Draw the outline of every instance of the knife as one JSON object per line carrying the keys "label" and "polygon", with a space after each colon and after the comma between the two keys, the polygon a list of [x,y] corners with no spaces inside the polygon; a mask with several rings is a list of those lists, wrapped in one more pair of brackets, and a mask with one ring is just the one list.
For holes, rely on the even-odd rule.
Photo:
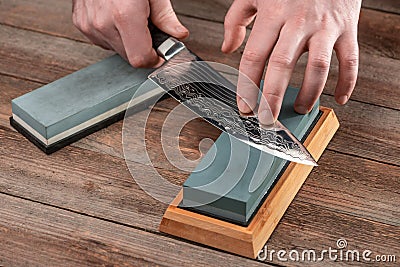
{"label": "knife", "polygon": [[[181,42],[158,29],[149,21],[149,27],[153,42],[153,46],[161,57],[165,59],[165,63],[149,75],[149,79],[158,85],[179,102],[203,118],[214,126],[247,144],[262,151],[286,160],[313,166],[318,166],[315,160],[303,145],[284,125],[277,121],[271,126],[263,126],[259,122],[256,114],[246,116],[240,113],[236,101],[236,86],[226,78],[211,67],[207,62],[203,61],[193,53]],[[253,184],[252,188],[259,187]]]}

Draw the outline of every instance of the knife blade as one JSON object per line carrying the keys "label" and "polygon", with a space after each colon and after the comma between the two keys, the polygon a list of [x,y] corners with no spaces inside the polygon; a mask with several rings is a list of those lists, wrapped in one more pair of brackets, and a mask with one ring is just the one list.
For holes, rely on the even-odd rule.
{"label": "knife blade", "polygon": [[247,144],[269,154],[291,161],[312,166],[318,165],[310,153],[303,145],[284,125],[277,121],[271,126],[260,125],[256,113],[249,116],[240,113],[236,102],[236,86],[226,78],[211,67],[207,62],[203,61],[193,53],[181,42],[161,31],[149,22],[149,27],[153,40],[153,46],[159,55],[167,61],[147,77],[154,82],[174,98],[217,128]]}

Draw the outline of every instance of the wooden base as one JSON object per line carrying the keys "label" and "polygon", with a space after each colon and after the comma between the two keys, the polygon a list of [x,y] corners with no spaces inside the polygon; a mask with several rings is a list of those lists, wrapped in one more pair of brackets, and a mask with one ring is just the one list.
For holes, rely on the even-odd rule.
{"label": "wooden base", "polygon": [[[256,258],[259,252],[265,244],[309,174],[312,170],[312,166],[298,164],[291,162],[255,215],[249,225],[245,227],[213,218],[177,207],[182,199],[182,190],[166,210],[160,225],[160,231],[166,233],[213,247],[236,254],[251,258]],[[318,160],[339,127],[339,123],[332,109],[320,107],[323,114],[305,141],[304,144],[317,161]]]}

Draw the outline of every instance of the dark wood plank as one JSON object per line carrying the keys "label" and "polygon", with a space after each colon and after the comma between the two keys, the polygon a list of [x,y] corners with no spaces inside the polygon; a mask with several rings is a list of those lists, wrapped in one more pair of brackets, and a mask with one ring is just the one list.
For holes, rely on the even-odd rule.
{"label": "dark wood plank", "polygon": [[[400,83],[398,75],[400,63],[389,59],[400,59],[400,36],[392,33],[397,32],[400,21],[400,16],[366,9],[362,11],[359,36],[361,49],[361,62],[358,86],[353,96],[354,100],[381,105],[393,108],[400,109],[400,95],[394,90]],[[70,2],[60,0],[52,1],[46,0],[36,1],[19,0],[15,1],[2,1],[0,11],[0,23],[78,40],[87,41],[72,25],[70,17]],[[209,22],[181,16],[182,21],[191,29],[191,37],[186,41],[191,49],[207,60],[220,62],[237,67],[240,59],[240,52],[230,55],[224,55],[219,51],[223,35],[223,26],[219,23]],[[214,20],[221,22],[230,2],[217,0],[203,2],[179,0],[174,2],[177,10],[180,14]],[[337,64],[335,59],[333,63],[331,74],[327,86],[326,92],[332,94],[337,79]],[[296,70],[292,83],[297,86],[301,84],[305,62],[304,58]],[[54,20],[47,20],[48,14],[58,18]],[[51,48],[43,45],[43,52]],[[30,16],[25,16],[29,12]]]}
{"label": "dark wood plank", "polygon": [[[4,162],[9,161],[2,169],[12,171],[4,173],[2,188],[9,192],[25,197],[32,197],[36,200],[63,205],[68,202],[66,208],[84,210],[95,217],[99,214],[104,215],[108,218],[127,223],[131,223],[155,230],[166,206],[153,203],[151,198],[141,198],[143,193],[132,181],[127,170],[121,170],[120,166],[124,166],[124,162],[105,155],[100,156],[88,151],[83,151],[70,148],[60,152],[57,157],[47,157],[40,152],[32,145],[17,134],[12,134],[13,145],[7,142],[6,146],[17,154],[4,154]],[[311,174],[312,184],[307,183],[303,188],[307,194],[300,193],[299,198],[304,197],[303,201],[313,205],[317,204],[338,211],[381,222],[398,225],[398,211],[393,205],[398,197],[398,191],[391,191],[384,189],[389,186],[398,184],[398,168],[368,161],[330,152],[321,158],[327,161],[317,168],[315,176]],[[121,124],[116,124],[110,128],[91,136],[89,140],[94,137],[101,146],[98,150],[102,151],[105,145],[120,148]],[[135,206],[151,202],[138,209],[147,211],[146,216],[128,212],[129,208],[110,208],[109,206],[115,207],[114,201],[125,203],[131,203]],[[29,90],[29,85],[36,86],[37,84],[3,76],[2,84],[11,84],[16,89]],[[157,110],[161,118],[165,117],[165,112],[175,104],[165,100]],[[162,174],[171,179],[178,179],[181,183],[186,176],[168,172]],[[356,173],[364,173],[362,184],[366,186],[360,191],[358,181],[353,178]],[[99,192],[109,192],[116,188],[117,192],[100,196],[100,200],[93,200],[93,195],[99,197]],[[71,161],[70,166],[77,165],[73,170],[66,170],[68,175],[64,174],[66,160]],[[2,93],[7,92],[1,99],[7,103],[6,99],[13,90],[3,90]],[[42,194],[51,191],[55,192],[56,199]],[[344,191],[337,192],[336,185],[345,184]],[[332,184],[332,177],[338,177],[338,183]],[[120,183],[128,187],[121,192]],[[359,112],[368,118],[373,114]],[[108,180],[102,177],[114,177],[116,181]],[[93,201],[95,205],[82,201],[86,199]],[[113,199],[113,195],[122,196],[121,199]],[[375,199],[365,198],[366,195],[376,197]],[[349,129],[347,134],[351,137],[353,132]],[[366,123],[363,127],[369,129],[370,125]],[[377,190],[382,190],[381,194],[375,194]],[[33,153],[28,159],[28,164],[26,155]],[[21,172],[27,177],[21,179]],[[337,193],[346,197],[338,198]],[[33,166],[45,166],[37,169]],[[154,120],[156,126],[160,121]],[[398,186],[394,186],[393,190],[397,190]],[[84,138],[80,143],[86,143]],[[106,169],[106,174],[100,174]],[[357,105],[364,106],[359,103],[353,103]],[[144,172],[137,175],[146,175]],[[75,195],[82,196],[76,199]],[[321,193],[321,188],[326,188]],[[90,146],[90,142],[84,146]],[[349,184],[349,180],[355,183]],[[346,112],[342,115],[350,114]],[[63,190],[58,189],[63,186]]]}
{"label": "dark wood plank", "polygon": [[[343,107],[336,106],[333,97],[329,96],[323,96],[321,100],[322,105],[334,107],[341,123],[341,127],[328,148],[338,151],[393,164],[399,164],[398,161],[399,148],[397,144],[400,142],[400,125],[398,111],[352,101],[347,105]],[[122,144],[122,122],[119,122],[74,144],[74,145],[94,151],[105,153],[123,158]],[[28,83],[25,81],[17,81],[12,78],[1,76],[3,89],[1,92],[2,96],[1,100],[4,104],[0,113],[3,119],[1,124],[8,127],[8,123],[7,118],[11,115],[10,102],[12,98],[16,95],[15,91],[20,90],[30,85],[37,86],[37,84]],[[197,149],[198,144],[202,138],[210,137],[215,139],[218,135],[219,131],[214,131],[207,123],[199,124],[187,127],[187,132],[197,136],[196,140],[188,140],[182,147],[190,150],[186,155],[191,155],[195,158],[200,155]],[[174,107],[176,104],[172,99],[163,103],[165,110],[161,113],[159,118],[155,118],[153,125],[156,127],[163,124],[163,120],[168,114],[167,110]],[[151,151],[155,157],[160,154],[157,146]],[[155,161],[165,168],[170,165],[165,161]],[[158,140],[160,133],[153,133],[150,139]]]}
{"label": "dark wood plank", "polygon": [[375,160],[381,162],[385,162],[399,166],[400,164],[398,155],[400,155],[400,148],[398,145],[400,142],[400,120],[399,111],[365,104],[353,101],[344,106],[338,106],[334,101],[333,97],[324,95],[321,98],[321,105],[334,108],[341,124],[339,130],[336,134],[327,149],[332,149],[343,153],[347,153],[361,157]]}
{"label": "dark wood plank", "polygon": [[[324,249],[328,250],[328,248],[337,249],[336,242],[339,239],[344,239],[348,242],[347,250],[357,249],[362,252],[367,249],[373,251],[372,256],[379,254],[392,255],[398,255],[399,251],[400,233],[400,228],[397,226],[390,226],[373,222],[368,220],[360,220],[354,221],[354,216],[349,215],[337,212],[333,210],[320,210],[318,204],[301,203],[298,196],[288,209],[278,226],[267,243],[268,250],[291,249],[301,250],[313,249],[320,252]],[[344,262],[324,260],[322,264],[325,266],[347,265],[360,266],[366,265],[366,263],[354,262]],[[296,266],[310,266],[310,263],[288,261],[285,265]],[[397,262],[379,264],[375,262],[374,265],[383,266],[396,266]],[[280,263],[275,258],[275,262]],[[383,248],[382,244],[385,244]]]}
{"label": "dark wood plank", "polygon": [[9,127],[8,119],[11,115],[12,111],[11,104],[11,100],[22,95],[31,91],[43,85],[42,84],[28,81],[20,80],[22,79],[1,75],[0,76],[0,125],[7,127]]}
{"label": "dark wood plank", "polygon": [[113,53],[109,52],[89,44],[85,44],[78,42],[62,38],[54,38],[53,36],[27,31],[22,31],[17,28],[1,25],[0,30],[1,39],[0,40],[0,72],[8,75],[21,77],[25,79],[46,83],[56,80],[72,72],[97,62],[103,58]]}
{"label": "dark wood plank", "polygon": [[171,0],[173,6],[177,13],[182,15],[195,17],[218,22],[223,22],[226,13],[230,7],[234,0],[210,0],[206,2],[197,1]]}
{"label": "dark wood plank", "polygon": [[[393,109],[400,110],[399,88],[400,82],[400,77],[393,72],[393,70],[400,71],[400,67],[399,60],[384,57],[367,55],[361,52],[360,58],[361,64],[357,84],[350,99],[354,101],[376,105]],[[331,69],[323,94],[333,96],[338,77],[338,62],[335,56],[333,57]],[[300,89],[302,83],[307,61],[307,56],[303,55],[300,59],[293,73],[291,81],[291,85]]]}
{"label": "dark wood plank", "polygon": [[[159,202],[148,195],[135,183],[123,159],[117,158],[83,149],[69,147],[50,156],[45,155],[15,132],[5,131],[0,127],[2,146],[7,147],[0,155],[1,173],[1,191],[34,200],[101,217],[154,231],[157,231],[161,216],[168,205]],[[185,180],[186,176],[180,172],[161,169],[157,169],[164,178],[177,183]],[[147,177],[151,174],[138,162],[134,177]]]}
{"label": "dark wood plank", "polygon": [[[395,33],[399,31],[400,15],[396,15],[367,9],[361,9],[358,36],[361,51],[373,55],[379,55],[396,59],[400,59],[400,50],[399,46],[400,38],[398,34]],[[375,1],[377,3],[384,1]]]}
{"label": "dark wood plank", "polygon": [[[49,82],[67,74],[72,71],[99,60],[109,53],[84,43],[78,43],[74,41],[33,32],[20,30],[6,26],[0,26],[1,40],[4,48],[0,52],[0,70],[14,76],[23,76],[27,79],[40,81],[44,83]],[[329,107],[335,107],[343,126],[349,131],[345,138],[335,138],[332,145],[338,144],[336,140],[340,140],[340,146],[336,145],[335,149],[341,151],[392,163],[398,164],[397,156],[399,148],[395,145],[399,140],[399,118],[397,111],[359,103],[354,101],[344,107],[336,107],[333,98],[325,95],[322,103]],[[371,67],[368,73],[360,73],[364,76],[372,75],[373,81],[383,86],[384,90],[375,90],[369,86],[376,84],[363,81],[364,88],[358,88],[357,92],[367,97],[374,94],[384,101],[396,99],[400,96],[394,89],[399,79],[396,71],[400,66],[396,60],[388,59],[380,64],[386,64],[385,69],[388,71],[380,75],[372,74],[378,69]],[[239,55],[221,57],[221,53],[215,53],[210,60],[229,61],[224,63],[232,63],[233,58],[238,58]],[[189,43],[195,51],[204,45],[197,40],[207,40],[206,38],[193,38]],[[203,28],[197,34],[209,31],[210,27],[219,26],[211,22],[201,24]],[[214,31],[207,41],[218,38]],[[206,50],[198,54],[206,57]],[[29,39],[32,45],[26,46],[25,44]],[[362,136],[368,136],[367,140]],[[343,130],[338,133],[339,137]],[[382,117],[387,118],[382,121]],[[371,131],[371,127],[376,129]],[[400,105],[398,101],[396,106]]]}
{"label": "dark wood plank", "polygon": [[53,35],[72,39],[84,42],[90,42],[72,25],[72,1],[54,0],[56,1],[38,0],[32,1],[24,0],[0,1],[0,23],[7,25],[19,27]]}
{"label": "dark wood plank", "polygon": [[140,266],[207,266],[214,265],[217,261],[219,266],[231,266],[235,265],[248,266],[266,266],[256,261],[243,258],[191,244],[167,237],[125,226],[119,225],[79,214],[2,194],[0,194],[0,238],[2,242],[0,253],[0,266]]}
{"label": "dark wood plank", "polygon": [[[67,74],[107,55],[107,52],[91,48],[87,45],[59,38],[46,37],[23,30],[16,38],[2,33],[0,56],[1,61],[8,56],[21,62],[13,69],[11,60],[1,65],[0,70],[10,75],[38,81],[37,83],[1,76],[0,142],[9,149],[0,152],[2,173],[0,177],[0,192],[28,198],[147,230],[156,231],[165,206],[144,194],[131,178],[122,159],[107,154],[121,156],[120,138],[121,124],[116,124],[50,157],[44,156],[19,135],[9,129],[6,119],[10,111],[9,102],[14,96]],[[326,160],[323,165],[304,187],[291,207],[269,243],[272,248],[317,248],[335,245],[336,239],[343,236],[358,247],[371,249],[375,252],[397,253],[399,240],[398,224],[399,210],[395,205],[399,202],[398,179],[399,171],[397,167],[327,151],[322,160]],[[331,145],[332,149],[396,164],[399,152],[395,149],[399,139],[397,113],[393,110],[352,102],[339,115],[344,124],[344,130]],[[225,58],[218,52],[222,29],[222,25],[189,18],[182,18],[197,27],[197,32],[187,41],[192,50],[199,49],[199,54],[237,66],[240,53]],[[384,57],[374,55],[375,63],[382,61],[389,71],[384,81],[385,89],[378,94],[372,93],[373,103],[397,108],[399,96],[394,89],[399,82],[395,78],[397,61],[385,61]],[[377,69],[372,66],[365,76],[371,75],[376,83],[369,87],[366,80],[363,89],[380,88],[382,73],[377,73]],[[185,174],[160,168],[160,173],[178,184],[185,179]],[[17,240],[9,246],[25,247],[21,244],[28,233],[17,230],[19,237],[13,236],[7,240]],[[104,258],[110,248],[106,246],[103,251],[90,253],[95,258]],[[39,247],[40,236],[35,236],[29,247],[49,248],[44,245]],[[384,94],[385,90],[393,93],[389,100],[373,96]],[[165,109],[158,108],[159,115],[154,118],[154,124],[165,115]],[[331,97],[325,96],[321,99],[324,104],[334,105]],[[39,44],[31,46],[30,37],[35,37]],[[187,152],[197,155],[196,147],[190,147]],[[12,27],[3,27],[5,33],[12,34]],[[188,243],[179,243],[177,249],[187,248]],[[97,235],[102,242],[107,235],[102,232]],[[36,223],[41,213],[32,213]],[[57,243],[57,253],[66,249]],[[127,259],[112,254],[119,262]],[[29,214],[30,208],[20,211],[24,215]],[[52,42],[61,48],[57,50],[51,47]],[[21,218],[15,212],[10,217]],[[41,66],[37,61],[44,61],[45,67]],[[45,11],[47,2],[41,1]],[[363,173],[357,180],[356,173]],[[145,171],[136,174],[146,176]],[[16,11],[22,7],[14,5]],[[186,141],[185,146],[194,145]],[[151,241],[157,242],[158,235]],[[204,32],[211,33],[204,38]],[[73,49],[82,53],[72,53]],[[133,252],[128,252],[128,260]],[[85,242],[81,247],[88,247]],[[163,243],[160,247],[171,244]],[[211,257],[214,262],[219,259]],[[155,262],[151,260],[143,264]],[[392,185],[391,190],[386,189]]]}
{"label": "dark wood plank", "polygon": [[[336,239],[344,237],[353,245],[359,248],[370,249],[377,253],[384,252],[389,253],[398,250],[399,228],[399,208],[396,206],[399,200],[398,182],[399,168],[364,160],[327,151],[321,159],[325,161],[310,177],[290,207],[268,244],[269,248],[324,248],[329,245],[333,246]],[[94,153],[86,150],[70,147],[49,157],[34,149],[31,144],[16,133],[0,130],[0,139],[8,149],[0,153],[0,161],[2,172],[0,176],[0,191],[9,194],[57,206],[62,208],[153,232],[157,231],[158,224],[166,207],[145,194],[132,180],[121,159]],[[169,174],[162,172],[165,177],[178,175],[170,170]],[[179,249],[185,250],[186,244],[180,244]],[[364,173],[358,179],[354,173]],[[141,171],[136,175],[147,175]],[[42,218],[34,213],[33,217]],[[99,234],[99,238],[105,237]]]}
{"label": "dark wood plank", "polygon": [[[108,218],[155,230],[166,206],[165,204],[156,205],[156,201],[144,193],[131,177],[123,159],[79,148],[69,147],[49,157],[42,153],[20,135],[5,129],[0,131],[3,142],[9,149],[3,152],[1,163],[5,171],[2,175],[1,188],[23,197],[31,197],[39,201],[61,205],[68,204],[66,208],[73,209],[77,207],[96,214],[102,214]],[[370,197],[365,199],[365,195],[372,195],[386,185],[395,184],[398,179],[399,167],[388,166],[368,160],[357,159],[357,163],[352,162],[357,158],[328,151],[321,159],[323,167],[317,169],[314,183],[307,192],[312,191],[316,188],[326,188],[331,184],[329,191],[323,191],[309,197],[311,203],[317,201],[318,194],[326,198],[324,205],[330,209],[347,212],[353,209],[353,213],[359,216],[382,222],[394,224],[398,223],[398,212],[392,200],[399,197],[398,187],[381,192],[376,198]],[[189,174],[159,163],[162,168],[157,169],[163,177],[178,184],[183,182]],[[349,200],[341,204],[332,203],[332,199],[339,190],[331,180],[333,176],[337,177],[339,182],[347,185],[343,194],[348,196]],[[362,190],[357,192],[357,184],[352,185],[347,181],[356,173],[363,173]],[[146,177],[150,174],[140,164],[136,162],[135,175],[139,177]],[[136,210],[131,210],[125,206],[128,202],[143,212],[138,214]],[[355,205],[347,208],[346,203],[357,203],[361,206]],[[154,125],[149,125],[149,131],[154,128],[158,121],[154,121]],[[377,184],[376,175],[383,176]],[[46,193],[52,191],[59,192],[55,195]],[[59,187],[65,187],[63,191],[58,191]],[[147,146],[152,147],[153,141]],[[338,166],[336,161],[341,162]]]}
{"label": "dark wood plank", "polygon": [[[362,9],[359,24],[359,43],[364,52],[374,55],[381,55],[397,59],[400,59],[400,49],[398,45],[400,39],[399,35],[393,33],[398,31],[398,26],[400,22],[400,16],[381,12],[374,10],[366,9]],[[175,0],[173,2],[176,10],[179,14],[196,18],[209,20],[222,23],[224,20],[225,14],[229,7],[231,1],[217,0],[208,1],[204,3],[197,1]],[[393,1],[371,1],[367,6],[387,6],[394,5],[395,0]],[[397,9],[400,10],[400,6],[397,2]],[[196,13],[192,11],[196,9]]]}
{"label": "dark wood plank", "polygon": [[392,166],[367,160],[344,155],[333,151],[326,151],[319,162],[319,166],[314,169],[307,179],[297,196],[295,201],[299,201],[313,205],[319,205],[351,215],[396,226],[400,226],[400,207],[394,203],[400,203],[400,167]]}
{"label": "dark wood plank", "polygon": [[370,8],[387,12],[391,12],[393,13],[400,14],[400,5],[399,1],[395,0],[386,0],[382,1],[370,0],[363,0],[362,3],[363,3],[363,7]]}
{"label": "dark wood plank", "polygon": [[[400,143],[400,120],[398,111],[352,101],[343,107],[336,105],[333,96],[324,95],[321,99],[321,105],[331,107],[333,107],[338,115],[341,126],[327,149],[375,160],[381,162],[385,162],[399,166],[398,156],[400,152],[400,147],[396,144]],[[98,151],[112,151],[112,155],[123,157],[121,135],[122,123],[109,127],[109,131],[96,133],[78,143],[77,146]],[[187,130],[201,138],[186,143],[187,148],[196,149],[199,141],[203,138],[210,137],[215,139],[219,132],[209,128],[207,124],[192,127]],[[173,100],[162,102],[165,110],[157,109],[163,113],[164,118],[168,112],[175,104]],[[155,125],[163,125],[163,120],[161,116],[156,124],[154,120]],[[154,154],[158,154],[156,143],[154,149]],[[157,138],[157,134],[152,134],[152,138]]]}

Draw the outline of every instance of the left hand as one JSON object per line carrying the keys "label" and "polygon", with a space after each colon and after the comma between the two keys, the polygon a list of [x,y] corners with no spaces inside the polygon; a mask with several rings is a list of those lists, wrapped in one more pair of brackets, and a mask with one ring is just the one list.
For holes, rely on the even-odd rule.
{"label": "left hand", "polygon": [[[361,0],[235,0],[225,18],[225,36],[222,51],[228,53],[232,52],[239,48],[244,40],[247,26],[255,19],[254,25],[242,57],[239,70],[259,86],[267,60],[269,60],[266,72],[262,98],[258,112],[260,123],[269,124],[276,120],[279,114],[284,94],[297,61],[304,52],[309,51],[308,61],[302,86],[295,103],[295,110],[299,113],[304,114],[310,111],[321,94],[327,79],[333,50],[335,50],[339,61],[339,77],[335,92],[335,99],[340,104],[346,104],[355,86],[357,77],[359,57],[357,38],[357,26],[361,4]],[[257,104],[258,91],[254,85],[250,90],[243,86],[244,75],[239,75],[237,104],[241,112],[246,113],[253,111]],[[273,113],[267,112],[269,106]]]}

